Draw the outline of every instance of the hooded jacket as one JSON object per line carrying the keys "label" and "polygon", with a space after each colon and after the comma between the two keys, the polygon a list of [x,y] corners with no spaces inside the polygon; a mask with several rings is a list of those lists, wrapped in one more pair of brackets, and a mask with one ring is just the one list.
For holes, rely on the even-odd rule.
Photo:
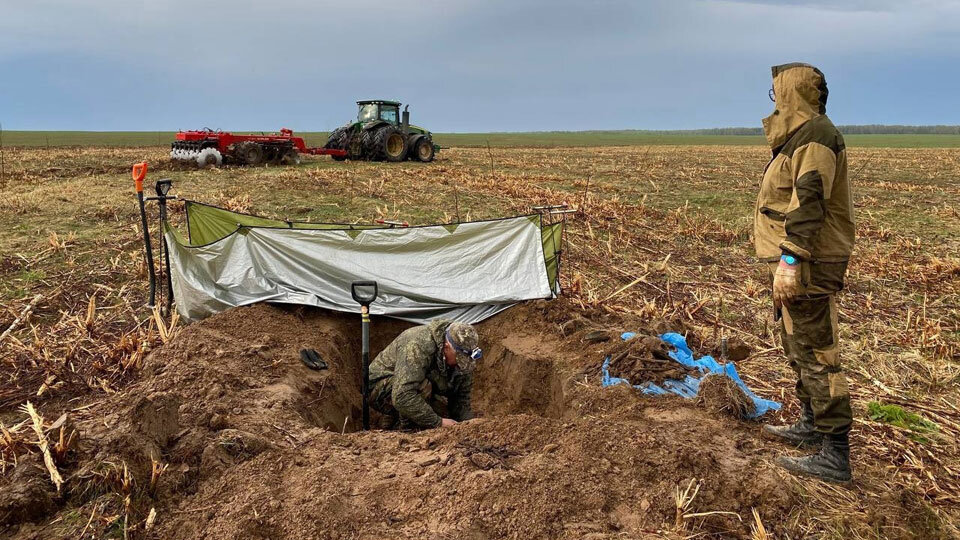
{"label": "hooded jacket", "polygon": [[772,67],[776,110],[763,121],[764,132],[773,154],[764,172],[756,205],[754,234],[756,254],[761,261],[774,262],[783,254],[791,254],[808,263],[838,263],[848,261],[853,249],[855,228],[850,186],[847,176],[847,162],[843,137],[825,114],[828,91],[823,72],[808,64],[794,63]]}
{"label": "hooded jacket", "polygon": [[447,366],[442,353],[446,332],[452,321],[438,320],[425,325],[413,327],[403,332],[377,356],[370,366],[369,379],[371,387],[379,381],[386,379],[393,406],[400,415],[421,427],[430,428],[439,426],[442,420],[419,391],[426,380],[430,382],[433,394],[446,396],[450,417],[458,421],[466,420],[472,417],[471,406],[471,395],[474,373]]}

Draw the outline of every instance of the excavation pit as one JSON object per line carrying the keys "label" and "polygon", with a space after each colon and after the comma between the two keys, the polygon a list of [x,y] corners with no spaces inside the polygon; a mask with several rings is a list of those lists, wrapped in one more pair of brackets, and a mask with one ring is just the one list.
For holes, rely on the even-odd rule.
{"label": "excavation pit", "polygon": [[[730,419],[716,417],[679,398],[646,398],[628,387],[603,388],[583,379],[582,364],[599,360],[604,343],[591,350],[542,321],[543,309],[526,303],[477,325],[485,355],[476,372],[473,403],[477,419],[449,428],[414,431],[360,431],[360,317],[299,307],[258,305],[234,309],[180,329],[174,339],[147,357],[141,380],[135,386],[84,412],[77,424],[81,437],[77,470],[63,471],[69,476],[110,463],[128,463],[136,486],[150,486],[152,462],[168,464],[151,503],[164,518],[157,525],[157,538],[380,538],[467,537],[580,538],[592,533],[636,535],[676,522],[675,490],[694,479],[702,484],[694,509],[711,513],[706,530],[749,532],[739,519],[756,507],[766,523],[781,521],[795,503],[754,431]],[[371,326],[371,351],[373,356],[411,324],[375,317]],[[299,349],[315,348],[330,368],[313,372],[299,360]],[[78,491],[62,504],[81,505],[92,491]]]}
{"label": "excavation pit", "polygon": [[[215,430],[261,421],[263,415],[304,428],[317,427],[337,433],[359,431],[361,412],[360,317],[310,308],[259,305],[232,310],[186,327],[175,341],[148,358],[147,376],[155,376],[154,390],[176,392],[185,403],[185,415],[210,416],[207,426]],[[506,334],[495,322],[477,325],[485,355],[477,368],[472,405],[477,416],[524,414],[561,418],[564,412],[562,375],[551,359],[537,354],[535,338]],[[412,324],[376,316],[371,323],[371,359]],[[329,367],[315,372],[298,360],[300,349],[315,349]],[[371,424],[376,426],[379,414],[371,409]]]}

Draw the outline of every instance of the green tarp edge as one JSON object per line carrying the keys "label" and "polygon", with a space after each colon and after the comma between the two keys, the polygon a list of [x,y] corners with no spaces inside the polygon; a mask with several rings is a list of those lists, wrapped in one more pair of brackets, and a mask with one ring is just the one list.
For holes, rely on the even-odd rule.
{"label": "green tarp edge", "polygon": [[[272,219],[238,212],[190,200],[185,200],[187,220],[188,242],[173,226],[168,229],[174,232],[178,243],[185,246],[196,247],[214,243],[236,231],[238,227],[264,227],[325,230],[364,230],[390,228],[385,225],[369,224],[313,223]],[[555,294],[559,294],[558,281],[563,229],[563,222],[543,226],[540,214],[528,216],[541,230],[544,259],[549,284]],[[457,224],[446,224],[446,228]]]}
{"label": "green tarp edge", "polygon": [[554,224],[545,226],[541,225],[541,230],[543,249],[548,281],[555,294],[559,294],[558,285],[559,266],[560,260],[563,229],[563,222],[559,222]]}
{"label": "green tarp edge", "polygon": [[190,242],[185,245],[198,246],[213,243],[227,236],[235,231],[238,226],[253,227],[269,227],[303,229],[332,230],[357,230],[387,228],[383,225],[363,224],[316,223],[288,221],[266,218],[249,214],[241,213],[186,199],[185,204],[187,216],[187,225]]}

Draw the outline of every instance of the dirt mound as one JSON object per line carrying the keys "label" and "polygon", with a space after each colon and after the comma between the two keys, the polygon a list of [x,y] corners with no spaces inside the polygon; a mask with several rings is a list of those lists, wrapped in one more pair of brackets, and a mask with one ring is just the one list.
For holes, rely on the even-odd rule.
{"label": "dirt mound", "polygon": [[[699,417],[694,409],[680,409],[670,414],[655,412],[640,422],[648,429],[624,430],[625,425],[606,422],[569,422],[529,415],[482,418],[442,432],[353,434],[343,437],[331,432],[318,432],[296,448],[282,448],[238,465],[217,480],[209,482],[163,526],[159,535],[171,538],[294,538],[581,538],[590,533],[643,535],[677,519],[672,495],[678,482],[703,481],[695,507],[747,513],[754,506],[783,512],[792,503],[782,491],[777,477],[757,455],[746,455],[737,449],[741,437],[728,438],[714,422],[678,432],[665,427]],[[718,531],[743,528],[719,515],[711,525]],[[700,441],[700,445],[683,449],[678,437]]]}
{"label": "dirt mound", "polygon": [[696,370],[687,368],[669,357],[667,345],[659,337],[652,335],[639,335],[628,340],[618,340],[606,350],[604,356],[610,358],[610,372],[612,376],[626,379],[633,384],[639,384],[650,381],[659,384],[668,379],[674,379],[683,380],[687,374],[699,374]]}
{"label": "dirt mound", "polygon": [[[87,517],[113,508],[128,531],[152,538],[585,538],[656,536],[663,528],[680,531],[689,526],[722,537],[749,535],[750,508],[757,508],[769,530],[794,508],[795,496],[787,490],[752,427],[709,415],[679,397],[646,398],[628,387],[604,388],[583,382],[578,367],[587,353],[597,362],[603,357],[583,350],[577,336],[565,337],[556,322],[542,323],[543,303],[516,307],[478,326],[486,355],[477,372],[473,403],[479,418],[452,428],[416,432],[357,432],[360,400],[359,317],[307,309],[259,305],[235,309],[182,329],[176,339],[147,357],[143,379],[126,391],[73,415],[80,440],[63,495],[31,515],[19,514],[8,522],[28,521],[53,511]],[[380,351],[409,324],[376,317],[372,326],[372,352]],[[299,361],[300,348],[316,348],[330,368],[312,372]],[[61,529],[13,525],[14,538],[55,537]],[[694,502],[677,512],[676,488],[691,483],[701,485]],[[652,348],[638,339],[622,359]],[[159,516],[145,532],[150,508]],[[697,512],[732,512],[687,517]]]}
{"label": "dirt mound", "polygon": [[729,377],[725,375],[710,374],[701,379],[698,390],[697,399],[697,404],[715,413],[726,415],[739,419],[746,419],[756,412],[755,405],[748,395]]}

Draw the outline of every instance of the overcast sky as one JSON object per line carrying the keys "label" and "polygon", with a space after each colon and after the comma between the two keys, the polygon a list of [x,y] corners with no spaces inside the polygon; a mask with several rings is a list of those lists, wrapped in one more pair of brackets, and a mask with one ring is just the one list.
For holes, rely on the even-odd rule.
{"label": "overcast sky", "polygon": [[614,129],[677,129],[756,125],[773,108],[767,97],[771,65],[795,61],[811,62],[825,72],[830,90],[828,113],[837,124],[960,124],[960,0],[718,1],[714,0],[620,1],[561,0],[325,1],[29,0],[0,0],[0,121],[5,129],[70,130],[169,130],[208,127],[238,130],[327,130],[356,115],[354,100],[383,97],[410,103],[412,122],[439,132]]}

